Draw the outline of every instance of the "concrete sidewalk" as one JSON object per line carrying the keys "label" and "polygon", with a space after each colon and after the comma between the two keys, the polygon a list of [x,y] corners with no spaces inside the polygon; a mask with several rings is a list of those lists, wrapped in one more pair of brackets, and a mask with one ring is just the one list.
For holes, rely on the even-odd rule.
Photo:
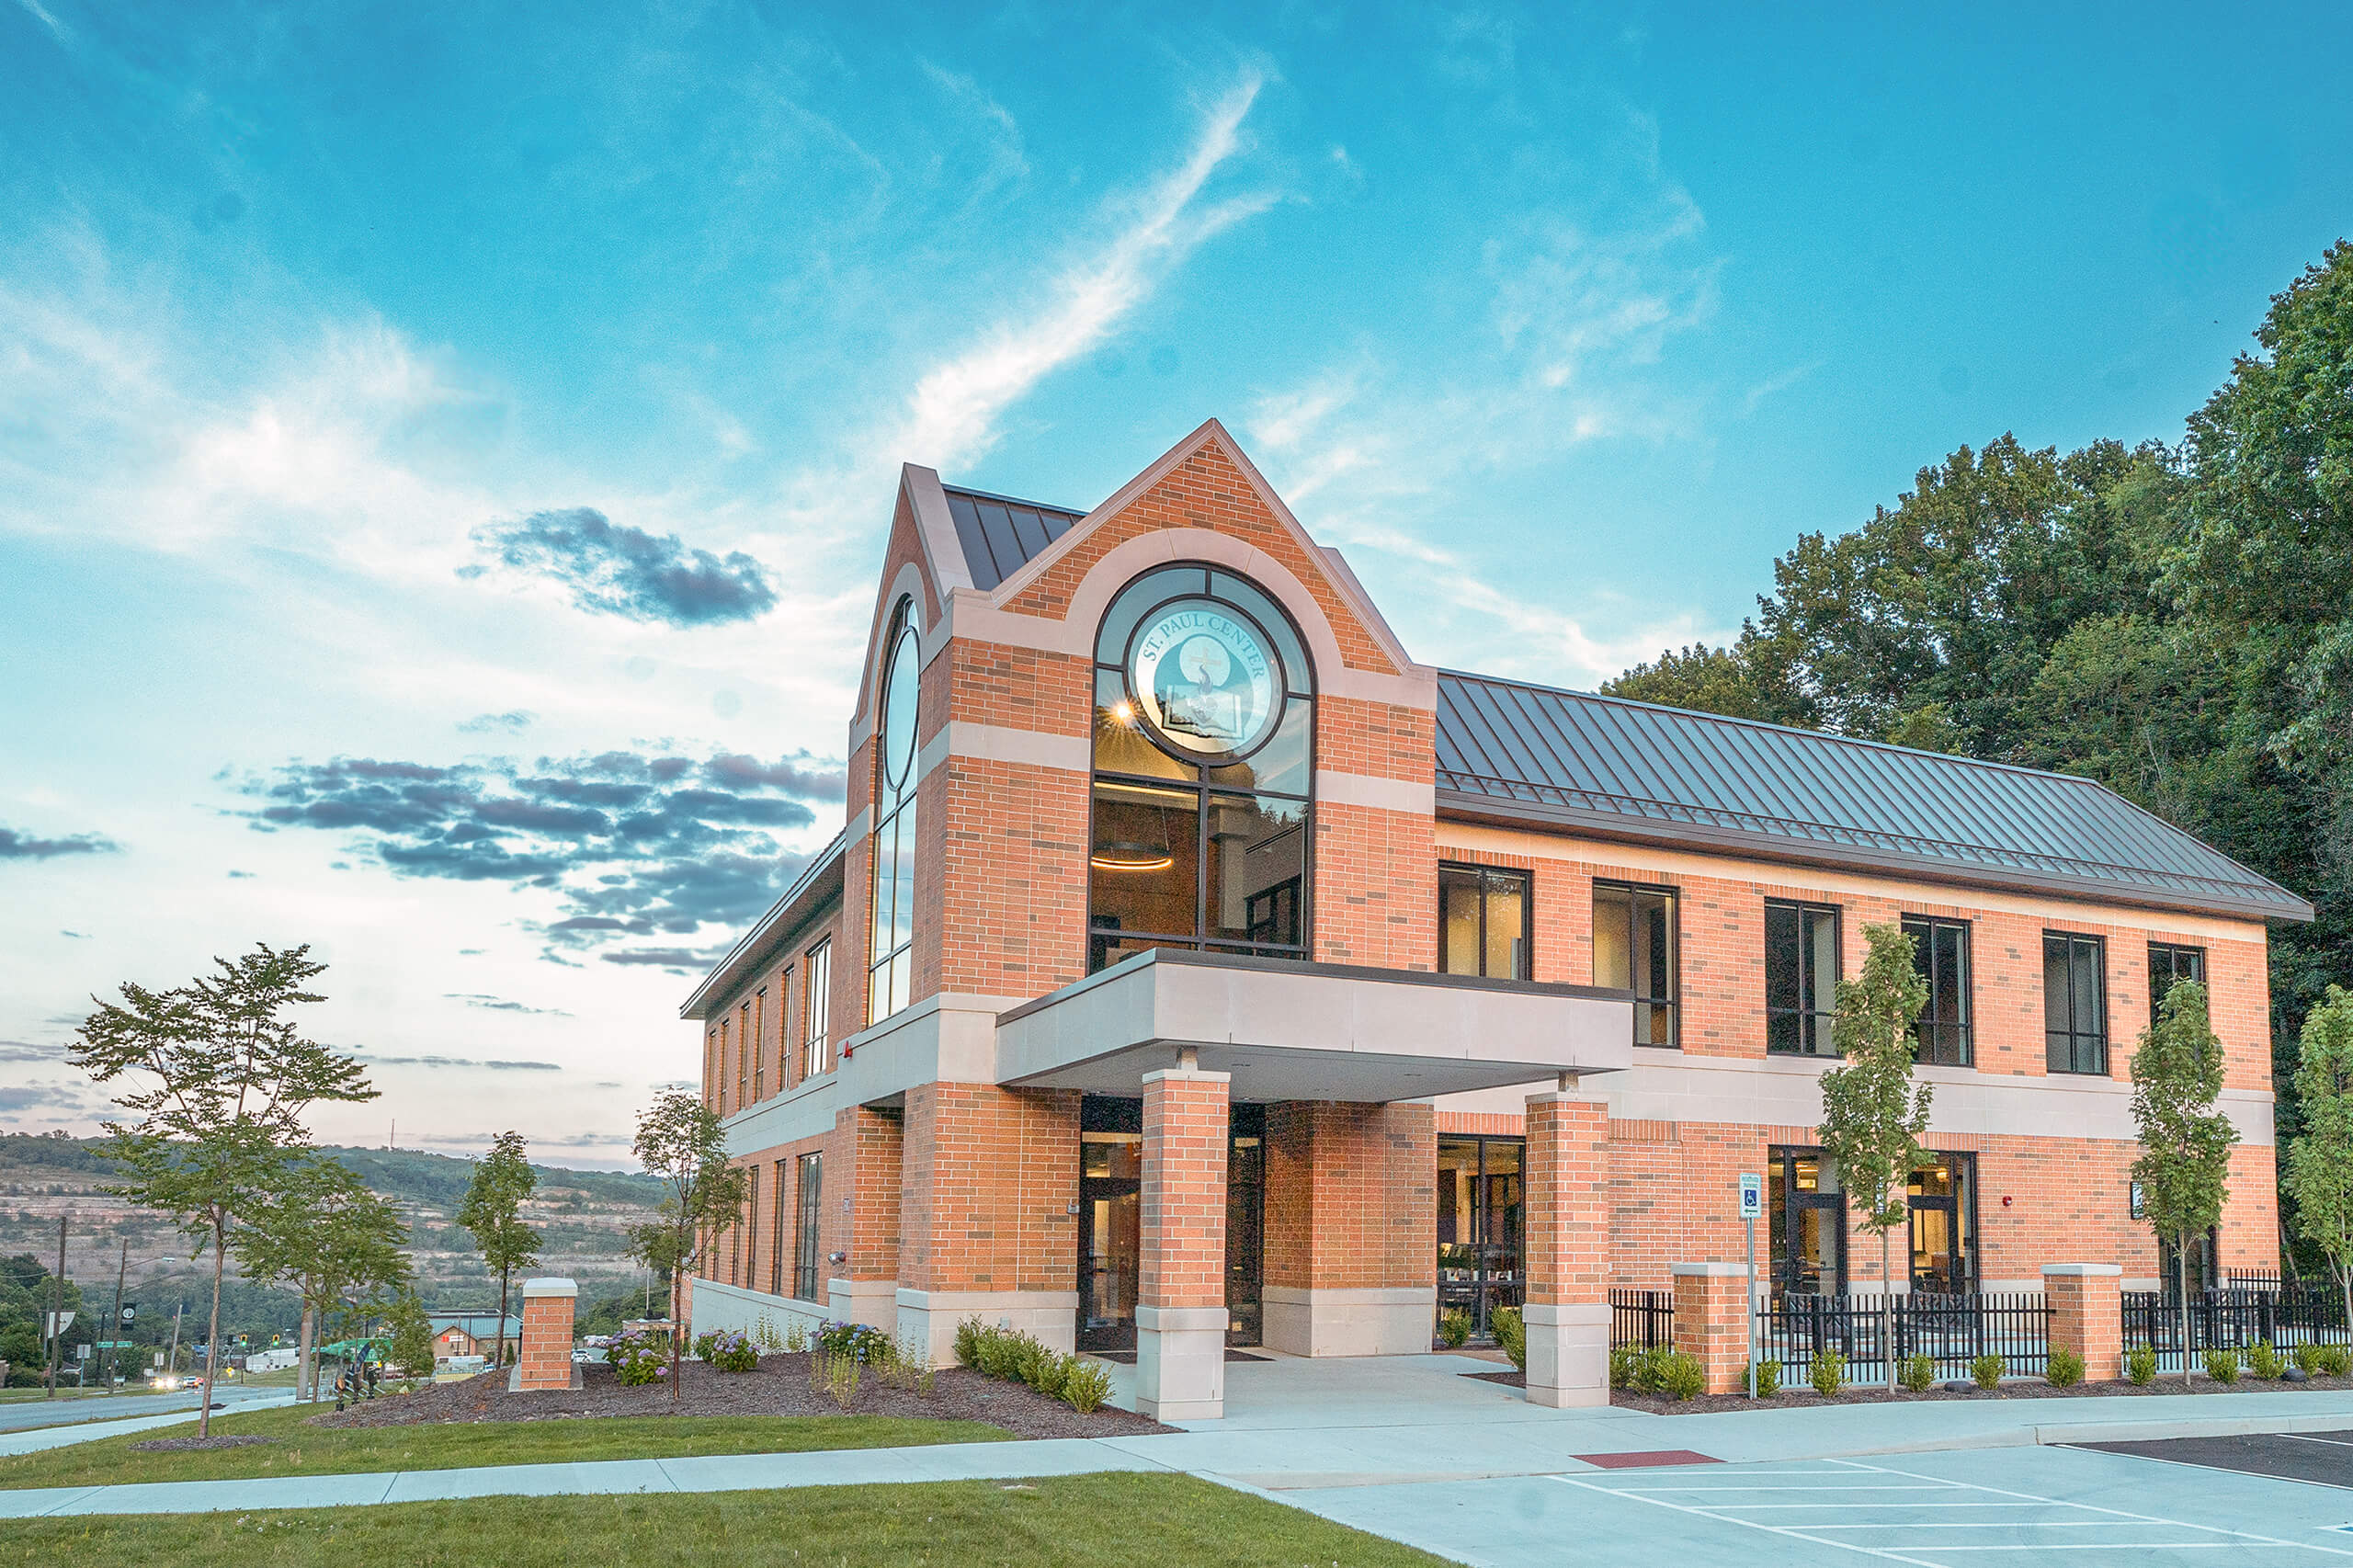
{"label": "concrete sidewalk", "polygon": [[1254,1490],[1279,1493],[1593,1473],[1580,1456],[1685,1449],[1731,1462],[1798,1461],[2257,1430],[2353,1428],[2353,1394],[2279,1392],[1815,1406],[1662,1416],[1612,1408],[1563,1412],[1529,1405],[1518,1391],[1466,1375],[1495,1369],[1463,1357],[1432,1356],[1360,1360],[1273,1359],[1228,1367],[1228,1417],[1165,1435],[785,1454],[632,1460],[0,1492],[0,1517],[327,1506],[492,1495],[722,1491],[951,1480],[1004,1480],[1107,1471],[1178,1471]]}
{"label": "concrete sidewalk", "polygon": [[[114,1419],[88,1419],[74,1424],[0,1433],[0,1457],[17,1456],[171,1426],[194,1423],[198,1413],[191,1407],[175,1412]],[[215,1420],[249,1411],[283,1406],[295,1402],[290,1392],[262,1395],[232,1403],[224,1401],[225,1407],[214,1413]]]}

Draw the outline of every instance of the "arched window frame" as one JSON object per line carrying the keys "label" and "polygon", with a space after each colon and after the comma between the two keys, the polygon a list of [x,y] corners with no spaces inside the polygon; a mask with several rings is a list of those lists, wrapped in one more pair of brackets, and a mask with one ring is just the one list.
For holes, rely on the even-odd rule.
{"label": "arched window frame", "polygon": [[919,700],[921,642],[911,596],[894,607],[877,677],[873,744],[872,830],[870,835],[868,1024],[881,1022],[908,1006],[912,985]]}

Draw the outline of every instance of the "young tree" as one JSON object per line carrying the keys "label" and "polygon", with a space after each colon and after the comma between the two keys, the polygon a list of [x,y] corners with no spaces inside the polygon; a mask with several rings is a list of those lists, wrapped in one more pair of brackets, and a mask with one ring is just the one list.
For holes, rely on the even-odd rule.
{"label": "young tree", "polygon": [[495,1366],[505,1366],[506,1340],[505,1330],[511,1278],[515,1271],[535,1266],[539,1258],[540,1233],[520,1217],[520,1206],[536,1189],[537,1177],[526,1156],[525,1140],[518,1131],[499,1133],[486,1155],[475,1164],[472,1183],[458,1212],[458,1221],[472,1233],[488,1267],[499,1277],[499,1328]]}
{"label": "young tree", "polygon": [[199,1436],[206,1436],[220,1357],[221,1286],[232,1233],[275,1180],[289,1151],[307,1145],[304,1113],[319,1101],[365,1101],[376,1096],[356,1061],[305,1037],[283,1014],[289,1007],[324,999],[306,987],[326,966],[309,960],[307,944],[283,952],[263,944],[236,960],[216,960],[216,972],[163,993],[126,983],[120,1005],[100,1002],[83,1025],[69,1059],[103,1084],[131,1074],[132,1082],[115,1102],[137,1120],[106,1124],[114,1140],[110,1154],[126,1179],[111,1192],[171,1215],[211,1251],[212,1288]]}
{"label": "young tree", "polygon": [[2301,1233],[2322,1250],[2347,1305],[2347,1322],[2353,1322],[2353,992],[2331,984],[2323,1004],[2308,1015],[2301,1037],[2301,1062],[2295,1074],[2295,1089],[2302,1108],[2303,1130],[2290,1144],[2286,1179]]}
{"label": "young tree", "polygon": [[683,1335],[683,1281],[698,1260],[706,1238],[738,1221],[747,1191],[743,1171],[729,1165],[718,1116],[697,1096],[674,1090],[661,1095],[641,1117],[633,1150],[643,1169],[669,1187],[656,1218],[631,1229],[632,1255],[671,1279],[671,1380],[674,1401],[678,1397],[678,1378]]}
{"label": "young tree", "polygon": [[1881,1247],[1882,1345],[1893,1375],[1894,1351],[1890,1233],[1909,1218],[1908,1180],[1925,1156],[1919,1139],[1928,1126],[1933,1087],[1914,1082],[1913,1025],[1927,1000],[1927,989],[1915,970],[1914,941],[1896,924],[1866,926],[1868,950],[1861,977],[1836,985],[1836,1040],[1845,1063],[1821,1075],[1824,1118],[1817,1134],[1826,1155],[1836,1160],[1842,1184],[1864,1230],[1878,1236]]}
{"label": "young tree", "polygon": [[407,1374],[430,1379],[435,1366],[434,1338],[427,1315],[414,1290],[404,1287],[395,1297],[387,1313],[391,1337],[388,1359],[401,1366]]}
{"label": "young tree", "polygon": [[2161,1002],[2157,1022],[2145,1031],[2130,1066],[2134,1088],[2131,1107],[2143,1150],[2130,1174],[2143,1186],[2145,1214],[2157,1235],[2174,1245],[2182,1333],[2184,1382],[2190,1382],[2188,1256],[2194,1238],[2218,1224],[2225,1198],[2229,1154],[2239,1137],[2229,1119],[2214,1108],[2222,1083],[2222,1051],[2210,1026],[2205,985],[2186,980],[2174,984]]}
{"label": "young tree", "polygon": [[290,1284],[302,1301],[297,1397],[316,1400],[313,1352],[317,1332],[328,1315],[407,1286],[411,1270],[402,1249],[407,1239],[406,1229],[393,1205],[372,1192],[347,1166],[329,1156],[313,1154],[290,1157],[259,1196],[231,1244],[250,1280]]}

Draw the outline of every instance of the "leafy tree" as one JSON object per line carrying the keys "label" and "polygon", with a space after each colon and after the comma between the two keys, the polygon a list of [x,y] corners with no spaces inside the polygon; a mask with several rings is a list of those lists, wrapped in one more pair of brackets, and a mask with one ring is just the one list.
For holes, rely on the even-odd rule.
{"label": "leafy tree", "polygon": [[2287,1183],[2302,1234],[2319,1248],[2338,1285],[2349,1322],[2353,1322],[2353,992],[2332,984],[2323,1004],[2307,1016],[2302,1033],[2302,1060],[2294,1080],[2303,1131],[2292,1141],[2287,1161]]}
{"label": "leafy tree", "polygon": [[239,960],[216,960],[215,972],[165,992],[125,983],[120,1005],[101,1002],[84,1023],[69,1059],[102,1084],[131,1078],[115,1101],[136,1120],[106,1123],[123,1181],[112,1192],[174,1217],[211,1253],[211,1300],[199,1436],[209,1435],[210,1394],[221,1354],[221,1286],[232,1233],[277,1183],[289,1153],[308,1143],[302,1117],[316,1102],[360,1102],[376,1096],[357,1062],[302,1036],[285,1010],[324,999],[306,987],[326,966],[311,961],[307,944],[283,952],[263,944]]}
{"label": "leafy tree", "polygon": [[387,1314],[390,1336],[388,1359],[403,1368],[411,1376],[431,1377],[435,1364],[434,1336],[426,1312],[414,1290],[404,1287],[393,1299]]}
{"label": "leafy tree", "polygon": [[403,1250],[407,1232],[395,1207],[369,1189],[343,1163],[318,1153],[286,1160],[258,1198],[231,1244],[250,1280],[282,1282],[293,1288],[302,1303],[297,1390],[303,1399],[317,1399],[313,1350],[317,1330],[347,1310],[408,1286],[410,1267]]}
{"label": "leafy tree", "polygon": [[668,1187],[656,1218],[631,1228],[632,1254],[671,1281],[671,1381],[675,1403],[678,1395],[678,1370],[684,1333],[683,1282],[696,1265],[708,1238],[738,1220],[747,1193],[744,1171],[729,1165],[718,1116],[696,1095],[673,1090],[663,1094],[641,1115],[633,1150],[643,1169]]}
{"label": "leafy tree", "polygon": [[528,1161],[523,1136],[512,1130],[499,1134],[484,1157],[476,1164],[471,1186],[458,1212],[458,1221],[472,1233],[487,1266],[499,1278],[499,1329],[494,1366],[506,1365],[506,1339],[505,1330],[511,1278],[516,1270],[534,1267],[539,1259],[540,1236],[536,1229],[521,1218],[520,1207],[537,1189],[537,1176]]}
{"label": "leafy tree", "polygon": [[1933,1087],[1914,1082],[1913,1026],[1927,1000],[1927,987],[1915,970],[1914,941],[1893,923],[1864,927],[1868,949],[1861,976],[1836,985],[1836,1039],[1845,1063],[1821,1075],[1824,1115],[1817,1135],[1826,1155],[1836,1160],[1844,1188],[1864,1231],[1878,1235],[1881,1251],[1882,1343],[1893,1355],[1890,1232],[1909,1218],[1908,1186],[1911,1173],[1924,1162],[1920,1137],[1928,1125]]}
{"label": "leafy tree", "polygon": [[1758,670],[1751,657],[1752,641],[1745,640],[1719,650],[1701,643],[1664,651],[1655,662],[1637,665],[1600,687],[1603,694],[1671,707],[1772,722],[1789,722],[1791,705],[1784,695],[1770,689],[1770,672]]}
{"label": "leafy tree", "polygon": [[2214,1108],[2223,1078],[2222,1051],[2209,1024],[2207,991],[2201,983],[2184,981],[2172,985],[2160,1005],[2157,1021],[2144,1032],[2130,1066],[2134,1087],[2131,1108],[2143,1151],[2131,1168],[2132,1177],[2143,1185],[2145,1213],[2157,1236],[2174,1246],[2184,1334],[2183,1377],[2188,1382],[2187,1259],[2193,1240],[2218,1224],[2226,1195],[2229,1153],[2239,1136],[2228,1118]]}
{"label": "leafy tree", "polygon": [[[51,1312],[56,1289],[49,1267],[30,1252],[0,1258],[0,1359],[7,1362],[10,1386],[36,1386],[45,1381],[47,1346],[41,1331],[46,1312]],[[68,1278],[63,1287],[63,1310],[80,1312],[85,1308],[80,1287]]]}

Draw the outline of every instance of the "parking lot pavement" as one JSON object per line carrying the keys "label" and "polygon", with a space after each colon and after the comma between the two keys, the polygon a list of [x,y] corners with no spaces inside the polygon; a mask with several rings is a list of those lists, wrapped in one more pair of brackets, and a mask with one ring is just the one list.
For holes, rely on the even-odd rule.
{"label": "parking lot pavement", "polygon": [[2105,1452],[2349,1489],[2353,1489],[2353,1429],[2298,1434],[2271,1434],[2087,1444],[2082,1447]]}
{"label": "parking lot pavement", "polygon": [[2264,1565],[2353,1562],[2353,1497],[2257,1474],[2160,1466],[2136,1455],[2039,1448],[1903,1455],[1902,1459],[1602,1471],[1479,1482],[1282,1493],[1283,1501],[1484,1568],[1706,1562],[1712,1568],[1779,1568],[1794,1562],[1883,1561],[1930,1568],[2091,1568],[2130,1563]]}

